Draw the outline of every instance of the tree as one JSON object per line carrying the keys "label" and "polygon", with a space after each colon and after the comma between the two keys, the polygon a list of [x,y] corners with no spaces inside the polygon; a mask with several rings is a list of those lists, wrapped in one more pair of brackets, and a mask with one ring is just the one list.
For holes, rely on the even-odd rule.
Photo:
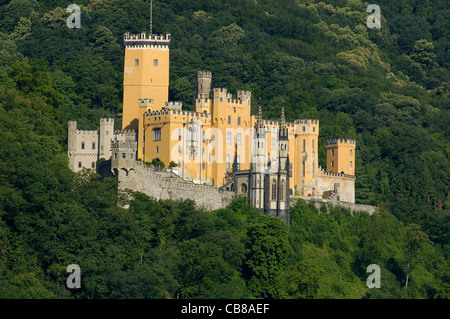
{"label": "tree", "polygon": [[279,286],[280,275],[284,270],[285,265],[286,267],[288,249],[287,232],[286,224],[280,219],[265,215],[261,215],[254,224],[251,225],[248,230],[248,239],[246,258],[244,269],[244,275],[247,280],[248,287],[255,297],[260,298],[278,298],[281,294]]}
{"label": "tree", "polygon": [[425,244],[431,244],[431,242],[426,234],[422,231],[418,225],[412,223],[406,226],[406,234],[407,239],[406,246],[406,271],[405,288],[408,288],[409,279],[410,273],[413,267],[414,267],[414,263],[419,253],[420,249]]}
{"label": "tree", "polygon": [[163,162],[158,158],[156,158],[152,160],[151,165],[161,168],[164,168],[165,166],[164,162]]}
{"label": "tree", "polygon": [[413,48],[413,52],[411,54],[411,58],[422,65],[424,69],[428,70],[432,68],[437,65],[436,59],[437,57],[433,51],[434,47],[433,43],[425,39],[421,39],[416,41]]}

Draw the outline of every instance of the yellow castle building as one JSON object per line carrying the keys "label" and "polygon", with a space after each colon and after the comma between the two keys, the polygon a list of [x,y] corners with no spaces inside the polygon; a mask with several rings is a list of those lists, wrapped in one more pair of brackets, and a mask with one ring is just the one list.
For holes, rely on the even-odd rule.
{"label": "yellow castle building", "polygon": [[[280,121],[262,119],[264,109],[260,102],[258,115],[251,115],[252,96],[250,91],[237,91],[234,96],[224,88],[214,88],[212,72],[206,71],[197,71],[197,92],[193,111],[183,110],[182,102],[168,101],[169,91],[170,34],[162,35],[148,35],[144,33],[132,35],[126,33],[123,40],[125,45],[122,131],[113,131],[113,119],[101,119],[101,131],[83,132],[76,130],[76,121],[69,122],[69,154],[71,167],[75,172],[84,167],[95,168],[94,160],[110,156],[112,160],[127,160],[149,162],[155,159],[164,162],[166,168],[170,163],[176,164],[171,171],[185,180],[197,184],[214,186],[248,196],[251,203],[257,208],[281,217],[288,208],[290,195],[321,197],[331,197],[339,201],[355,203],[355,141],[341,138],[327,141],[327,169],[320,168],[318,160],[319,119],[300,119],[286,123],[284,116],[284,106],[280,106]],[[135,149],[114,152],[110,150],[119,150],[120,141],[127,145],[134,145]]]}
{"label": "yellow castle building", "polygon": [[[200,70],[197,74],[198,85],[194,111],[186,111],[182,109],[182,102],[168,102],[169,81],[170,35],[159,36],[142,34],[136,35],[124,34],[125,54],[123,116],[122,129],[134,129],[138,131],[138,158],[147,161],[158,159],[164,162],[166,166],[171,162],[177,164],[177,171],[179,175],[196,183],[218,186],[224,186],[235,160],[240,170],[250,169],[252,158],[252,145],[256,115],[251,115],[251,91],[237,91],[235,97],[224,88],[212,88],[212,72]],[[341,200],[354,202],[355,156],[355,141],[342,139],[327,142],[327,167],[326,171],[318,165],[318,153],[319,121],[315,119],[300,119],[287,123],[289,143],[289,158],[291,162],[290,192],[306,196],[319,195],[327,191],[342,190]],[[278,154],[278,137],[279,121],[263,120],[267,132],[265,147],[267,160],[276,163]]]}

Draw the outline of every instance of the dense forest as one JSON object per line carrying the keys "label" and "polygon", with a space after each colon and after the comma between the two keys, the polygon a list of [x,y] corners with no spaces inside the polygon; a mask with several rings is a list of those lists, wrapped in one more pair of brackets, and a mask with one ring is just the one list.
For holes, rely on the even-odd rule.
{"label": "dense forest", "polygon": [[[123,33],[149,32],[149,1],[101,0],[77,0],[81,10],[81,29],[71,29],[66,26],[68,4],[52,0],[0,0],[0,298],[450,298],[450,196],[450,146],[449,49],[450,11],[447,1],[378,0],[381,11],[381,29],[369,29],[366,24],[368,3],[357,0],[318,1],[310,0],[208,0],[155,0],[153,4],[153,33],[171,33],[170,100],[182,101],[185,108],[192,109],[197,70],[212,70],[214,87],[252,90],[254,112],[261,96],[265,118],[277,119],[284,99],[287,119],[310,118],[320,119],[319,162],[325,167],[325,140],[338,137],[356,139],[356,202],[379,206],[377,215],[360,214],[353,216],[342,208],[324,207],[319,210],[301,200],[291,209],[292,226],[288,227],[278,218],[262,215],[246,204],[245,198],[237,198],[228,208],[207,212],[190,201],[157,201],[140,193],[118,193],[115,180],[101,180],[89,170],[75,175],[67,166],[67,120],[76,119],[82,129],[96,129],[100,116],[114,116],[120,129],[123,69]],[[67,265],[79,264],[82,272],[82,289],[66,289]],[[376,263],[381,267],[381,289],[368,289],[366,266]]]}

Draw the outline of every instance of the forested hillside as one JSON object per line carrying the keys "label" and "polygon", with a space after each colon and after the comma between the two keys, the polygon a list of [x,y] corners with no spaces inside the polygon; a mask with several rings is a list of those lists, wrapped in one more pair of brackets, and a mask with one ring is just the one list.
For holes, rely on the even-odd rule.
{"label": "forested hillside", "polygon": [[[76,176],[69,170],[66,153],[67,121],[75,118],[82,129],[96,129],[100,116],[114,116],[120,129],[123,69],[123,33],[149,32],[149,1],[102,0],[76,1],[81,8],[81,29],[67,28],[67,4],[60,1],[0,0],[0,298],[66,297],[95,298],[227,298],[258,297],[291,298],[449,298],[450,171],[449,18],[448,1],[378,0],[382,17],[380,30],[366,27],[368,3],[357,0],[320,1],[306,0],[153,1],[153,32],[172,35],[169,97],[192,109],[197,70],[212,70],[214,87],[252,90],[254,112],[258,97],[262,97],[264,118],[278,119],[281,100],[285,101],[287,119],[312,118],[320,119],[319,162],[325,167],[325,140],[338,137],[356,139],[356,202],[381,206],[379,216],[353,216],[336,208],[326,215],[301,202],[293,208],[291,228],[276,219],[258,214],[240,199],[221,211],[206,212],[189,202],[158,202],[136,193],[125,210],[126,197],[116,192],[114,180],[97,181],[97,177],[85,172]],[[81,265],[84,285],[78,290],[65,289],[66,266],[75,263]],[[368,289],[365,284],[367,265],[377,263],[382,268],[382,289]]]}

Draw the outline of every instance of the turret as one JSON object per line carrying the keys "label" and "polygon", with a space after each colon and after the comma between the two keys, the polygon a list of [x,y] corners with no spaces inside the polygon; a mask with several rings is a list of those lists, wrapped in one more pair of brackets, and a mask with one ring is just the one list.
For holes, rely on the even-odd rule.
{"label": "turret", "polygon": [[198,71],[197,74],[197,80],[198,84],[197,95],[198,98],[209,98],[211,89],[212,76],[212,72],[208,71]]}
{"label": "turret", "polygon": [[333,140],[327,140],[327,172],[344,174],[349,175],[355,175],[355,149],[356,143],[354,140],[346,139],[337,139]]}
{"label": "turret", "polygon": [[281,113],[281,118],[279,126],[279,169],[286,170],[288,169],[288,159],[289,145],[288,130],[285,119],[284,106],[284,101],[283,103]]}
{"label": "turret", "polygon": [[111,154],[110,143],[114,136],[114,119],[112,118],[101,118],[100,121],[99,147],[99,158],[103,158],[108,160],[111,156]]}
{"label": "turret", "polygon": [[266,128],[263,121],[262,116],[262,108],[260,103],[257,115],[254,130],[255,128],[254,141],[254,147],[255,151],[253,165],[253,171],[258,172],[263,172],[265,168],[266,150],[266,144],[265,146],[266,138]]}
{"label": "turret", "polygon": [[68,153],[71,153],[76,152],[77,146],[77,121],[69,121],[68,124]]}

